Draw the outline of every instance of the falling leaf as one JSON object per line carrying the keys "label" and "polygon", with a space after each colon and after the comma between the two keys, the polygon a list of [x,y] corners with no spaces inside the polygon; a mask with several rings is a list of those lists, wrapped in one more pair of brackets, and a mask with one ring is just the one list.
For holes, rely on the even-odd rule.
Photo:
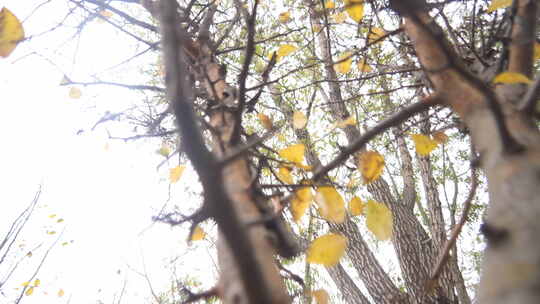
{"label": "falling leaf", "polygon": [[316,194],[315,199],[319,208],[319,212],[323,218],[329,221],[337,223],[343,223],[346,215],[345,204],[344,200],[336,189],[332,187],[319,187]]}
{"label": "falling leaf", "polygon": [[327,0],[325,3],[325,8],[327,9],[331,9],[335,8],[335,2],[331,0]]}
{"label": "falling leaf", "polygon": [[64,222],[64,219],[61,218],[57,220],[57,223],[61,223]]}
{"label": "falling leaf", "polygon": [[283,12],[281,13],[280,13],[278,18],[280,22],[284,24],[290,21],[291,20],[290,16],[290,12]]}
{"label": "falling leaf", "polygon": [[372,68],[368,65],[366,64],[365,59],[362,59],[358,61],[357,66],[359,71],[364,73],[368,73],[372,71]]}
{"label": "falling leaf", "polygon": [[56,217],[58,215],[54,214],[52,214],[48,216],[50,219],[51,217],[51,219]]}
{"label": "falling leaf", "polygon": [[293,178],[290,172],[290,169],[286,167],[280,167],[277,174],[278,178],[284,183],[287,184],[293,184],[294,182]]}
{"label": "falling leaf", "polygon": [[20,285],[23,287],[25,287],[30,285],[30,281],[25,281],[27,282],[24,282]]}
{"label": "falling leaf", "polygon": [[10,11],[6,8],[2,8],[0,12],[0,57],[8,57],[12,52],[20,41],[24,40],[24,30],[21,23],[15,15]]}
{"label": "falling leaf", "polygon": [[540,59],[540,43],[536,42],[534,45],[534,60],[536,60]]}
{"label": "falling leaf", "polygon": [[532,80],[531,80],[526,76],[520,73],[510,72],[504,72],[499,74],[494,78],[493,83],[499,83],[510,84],[523,83],[528,84],[532,83]]}
{"label": "falling leaf", "polygon": [[258,115],[259,121],[264,128],[269,131],[270,130],[273,128],[273,124],[271,119],[266,115],[262,113],[259,113]]}
{"label": "falling leaf", "polygon": [[432,136],[435,141],[439,144],[443,144],[447,142],[449,138],[445,133],[441,131],[436,131],[438,132],[434,132]]}
{"label": "falling leaf", "polygon": [[341,12],[339,13],[333,14],[332,17],[335,23],[340,24],[344,22],[345,22],[346,18],[347,18],[347,14],[345,12]]}
{"label": "falling leaf", "polygon": [[363,214],[364,204],[356,195],[355,197],[353,197],[349,203],[349,210],[351,214],[351,215],[356,216]]}
{"label": "falling leaf", "polygon": [[169,156],[171,152],[169,146],[165,143],[164,142],[158,151],[157,149],[157,153],[162,156],[164,157],[168,157]]}
{"label": "falling leaf", "polygon": [[297,47],[293,45],[289,44],[284,44],[286,45],[282,45],[278,48],[277,53],[278,58],[281,58],[286,56],[297,50]]}
{"label": "falling leaf", "polygon": [[330,233],[317,238],[313,241],[310,246],[307,253],[307,260],[309,263],[320,264],[326,266],[333,266],[337,264],[345,252],[347,245],[347,237],[338,234]]}
{"label": "falling leaf", "polygon": [[48,236],[49,235],[53,235],[56,234],[56,231],[47,231]]}
{"label": "falling leaf", "polygon": [[302,163],[304,159],[305,147],[303,144],[296,144],[280,150],[278,151],[280,156],[285,159],[289,161],[295,163],[300,164]]}
{"label": "falling leaf", "polygon": [[308,121],[306,115],[301,112],[297,111],[296,110],[293,114],[293,127],[296,129],[301,129],[305,127]]}
{"label": "falling leaf", "polygon": [[[370,44],[374,42],[384,36],[387,33],[383,30],[385,29],[375,27],[370,29],[372,30],[371,31],[368,36],[368,41]],[[382,41],[378,41],[377,43],[381,42]]]}
{"label": "falling leaf", "polygon": [[170,169],[169,176],[170,183],[174,183],[178,182],[178,181],[182,175],[186,167],[185,165],[179,165],[175,167]]}
{"label": "falling leaf", "polygon": [[204,238],[206,235],[206,234],[203,230],[203,229],[198,226],[196,226],[191,236],[191,241],[198,241],[204,239]]}
{"label": "falling leaf", "polygon": [[63,289],[59,289],[58,294],[57,292],[58,297],[60,297],[64,296],[65,293]]}
{"label": "falling leaf", "polygon": [[432,139],[425,135],[421,134],[411,134],[411,137],[415,144],[416,151],[419,155],[423,156],[427,156],[430,153],[437,147],[438,143],[438,142]]}
{"label": "falling leaf", "polygon": [[344,0],[346,12],[348,13],[348,14],[350,18],[359,23],[362,19],[364,15],[364,0]]}
{"label": "falling leaf", "polygon": [[390,210],[384,204],[369,200],[366,207],[366,224],[368,229],[381,241],[388,240],[392,235],[393,228],[392,227],[392,214]]}
{"label": "falling leaf", "polygon": [[68,94],[70,98],[74,99],[78,99],[82,96],[82,92],[79,88],[75,87],[71,87],[69,90],[69,94]]}
{"label": "falling leaf", "polygon": [[312,297],[316,300],[317,304],[328,304],[329,302],[329,297],[328,293],[324,290],[323,289],[319,289],[311,292]]}
{"label": "falling leaf", "polygon": [[513,1],[511,0],[492,0],[488,8],[487,7],[487,12],[489,13],[501,8],[505,8],[511,6]]}
{"label": "falling leaf", "polygon": [[291,212],[293,216],[294,222],[298,223],[310,205],[313,198],[310,187],[306,187],[296,191],[294,196],[291,201]]}
{"label": "falling leaf", "polygon": [[34,287],[38,287],[40,284],[40,280],[39,279],[35,279],[34,283]]}
{"label": "falling leaf", "polygon": [[67,242],[64,242],[60,245],[65,246],[66,246],[70,243]]}
{"label": "falling leaf", "polygon": [[350,52],[344,52],[339,58],[337,62],[339,62],[334,65],[334,68],[338,73],[345,74],[349,72],[351,67],[352,61],[352,53]]}
{"label": "falling leaf", "polygon": [[382,173],[385,163],[384,157],[376,151],[365,151],[360,155],[359,162],[359,168],[363,178],[365,184],[370,183],[379,178]]}
{"label": "falling leaf", "polygon": [[29,296],[33,294],[34,288],[35,287],[30,287],[26,290],[25,295],[28,296]]}
{"label": "falling leaf", "polygon": [[350,116],[344,120],[337,123],[336,122],[336,127],[343,128],[345,128],[347,126],[352,126],[356,125],[356,118],[354,116]]}

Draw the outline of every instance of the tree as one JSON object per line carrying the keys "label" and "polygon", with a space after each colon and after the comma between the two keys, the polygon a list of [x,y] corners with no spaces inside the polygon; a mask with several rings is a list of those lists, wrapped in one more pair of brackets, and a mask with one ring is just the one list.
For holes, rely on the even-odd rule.
{"label": "tree", "polygon": [[[200,223],[213,218],[219,226],[218,249],[220,280],[215,289],[203,295],[218,295],[224,303],[289,303],[296,290],[310,291],[310,266],[307,262],[303,280],[280,263],[307,251],[307,261],[323,264],[348,303],[472,303],[472,291],[463,276],[456,240],[467,218],[478,218],[483,206],[474,200],[478,185],[477,168],[481,168],[489,188],[489,211],[481,228],[487,242],[480,285],[475,301],[479,303],[538,303],[540,249],[534,239],[538,232],[538,139],[536,102],[540,80],[531,81],[539,47],[536,41],[537,2],[529,0],[493,1],[428,2],[421,0],[361,1],[284,1],[284,11],[276,17],[274,2],[144,0],[140,4],[150,15],[146,21],[132,17],[130,9],[140,9],[138,1],[69,1],[85,14],[83,25],[92,18],[101,18],[164,56],[165,89],[157,85],[128,85],[104,81],[78,82],[66,78],[65,85],[116,85],[155,92],[160,100],[166,90],[168,106],[163,110],[159,103],[151,104],[143,119],[125,114],[148,131],[136,137],[163,137],[180,145],[179,152],[187,157],[199,176],[204,201],[199,211],[189,216],[169,214],[157,219],[173,224],[189,222],[194,233]],[[378,258],[364,227],[382,241],[390,239],[400,271],[389,272]],[[307,232],[291,223],[292,233],[286,227],[291,218],[299,220],[308,208]],[[453,190],[453,198],[448,200],[445,182],[451,182],[457,190],[469,181],[468,192]],[[455,171],[463,168],[468,157],[472,166],[465,178]],[[352,266],[337,263],[344,249]],[[464,141],[471,137],[470,157],[464,156]],[[366,225],[353,216],[365,208]],[[353,271],[359,275],[366,289],[356,286]],[[341,193],[351,198],[349,215]],[[407,143],[409,134],[415,145],[416,158]],[[363,176],[365,187],[355,184],[355,175]],[[355,199],[357,195],[374,198],[366,203]],[[323,292],[313,291],[319,302]],[[317,256],[317,250],[334,254]],[[438,145],[448,150],[432,152]],[[313,189],[317,208],[312,204]],[[299,283],[291,288],[290,279]],[[173,114],[176,126],[168,119]],[[275,252],[282,256],[276,263]],[[449,13],[460,18],[448,19]]]}

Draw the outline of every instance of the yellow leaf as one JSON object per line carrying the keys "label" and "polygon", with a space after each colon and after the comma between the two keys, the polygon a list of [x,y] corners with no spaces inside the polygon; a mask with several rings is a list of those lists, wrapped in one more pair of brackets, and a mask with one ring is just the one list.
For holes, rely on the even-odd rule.
{"label": "yellow leaf", "polygon": [[499,74],[494,78],[493,83],[503,83],[507,84],[524,83],[528,84],[533,82],[528,77],[520,73],[508,72],[504,72]]}
{"label": "yellow leaf", "polygon": [[28,281],[24,282],[20,285],[23,287],[29,286],[30,284],[30,282]]}
{"label": "yellow leaf", "polygon": [[204,239],[204,238],[206,235],[206,234],[203,230],[203,229],[198,226],[196,226],[191,236],[191,241],[198,241]]}
{"label": "yellow leaf", "polygon": [[356,216],[363,214],[364,204],[356,195],[355,197],[353,197],[349,203],[349,210],[351,214],[351,215]]}
{"label": "yellow leaf", "polygon": [[306,187],[299,190],[297,190],[291,202],[291,212],[293,216],[294,222],[298,223],[310,205],[313,198],[310,187]]}
{"label": "yellow leaf", "polygon": [[336,126],[340,128],[345,128],[347,126],[352,126],[356,125],[356,118],[353,116],[349,116],[348,118],[344,120],[337,123]]}
{"label": "yellow leaf", "polygon": [[111,11],[107,10],[103,10],[99,12],[101,16],[106,17],[104,18],[109,18],[113,16],[113,13]]}
{"label": "yellow leaf", "polygon": [[278,18],[280,22],[284,24],[290,21],[291,20],[290,16],[290,12],[286,11],[288,12],[284,12],[280,13]]}
{"label": "yellow leaf", "polygon": [[164,157],[168,157],[171,152],[169,146],[165,143],[164,142],[158,151],[157,149],[157,153],[162,156]]}
{"label": "yellow leaf", "polygon": [[362,19],[364,15],[364,0],[346,0],[344,1],[345,5],[345,8],[350,18],[359,23]]}
{"label": "yellow leaf", "polygon": [[335,8],[335,2],[331,0],[327,0],[325,3],[325,8],[327,9],[331,9]]}
{"label": "yellow leaf", "polygon": [[345,74],[349,72],[351,67],[352,61],[352,53],[350,52],[344,52],[339,58],[336,64],[334,64],[334,68],[338,73]]}
{"label": "yellow leaf", "polygon": [[293,127],[296,129],[301,129],[305,127],[308,121],[306,115],[305,116],[302,112],[296,111],[293,114]]}
{"label": "yellow leaf", "polygon": [[411,134],[411,137],[415,144],[416,151],[419,155],[426,156],[430,153],[437,147],[438,143],[438,142],[432,139],[425,135],[421,134]]}
{"label": "yellow leaf", "polygon": [[75,87],[71,87],[68,94],[70,98],[74,99],[78,99],[82,96],[82,92],[79,88]]}
{"label": "yellow leaf", "polygon": [[64,296],[65,293],[63,289],[59,289],[58,294],[57,292],[58,297],[60,297]]}
{"label": "yellow leaf", "polygon": [[259,113],[258,115],[259,121],[263,127],[267,130],[271,130],[273,126],[272,120],[266,115],[262,113]]}
{"label": "yellow leaf", "polygon": [[32,251],[30,251],[25,255],[28,257],[32,257],[33,254]]}
{"label": "yellow leaf", "polygon": [[64,219],[61,218],[57,220],[57,223],[61,223],[64,222]]}
{"label": "yellow leaf", "polygon": [[312,27],[312,31],[316,33],[320,31],[322,29],[320,25],[316,24],[313,24]]}
{"label": "yellow leaf", "polygon": [[[383,30],[385,29],[375,27],[370,29],[372,30],[371,31],[368,36],[368,42],[371,43],[372,43],[385,35],[387,33]],[[378,43],[382,41],[378,41],[377,43]]]}
{"label": "yellow leaf", "polygon": [[540,43],[536,42],[534,46],[534,60],[536,60],[540,59]]}
{"label": "yellow leaf", "polygon": [[333,14],[332,17],[335,23],[340,24],[344,22],[345,22],[346,18],[347,18],[347,14],[345,12],[341,12],[339,13]]}
{"label": "yellow leaf", "polygon": [[6,57],[10,55],[20,41],[24,40],[24,30],[21,23],[13,13],[6,8],[2,8],[0,12],[0,57]]}
{"label": "yellow leaf", "polygon": [[372,71],[372,68],[368,65],[366,64],[365,59],[362,59],[358,61],[357,66],[360,72],[364,72],[368,73]]}
{"label": "yellow leaf", "polygon": [[312,166],[301,164],[296,163],[295,166],[302,169],[307,171],[311,171],[312,170]]}
{"label": "yellow leaf", "polygon": [[39,279],[35,279],[34,283],[34,287],[38,287],[40,284],[40,280]]}
{"label": "yellow leaf", "polygon": [[70,243],[67,242],[64,242],[60,245],[65,246],[66,246]]}
{"label": "yellow leaf", "polygon": [[332,187],[319,187],[316,194],[315,199],[319,208],[319,212],[322,217],[327,220],[333,222],[338,223],[342,223],[345,219],[346,213],[344,200],[336,189]]}
{"label": "yellow leaf", "polygon": [[297,47],[293,45],[289,44],[284,44],[286,45],[282,45],[278,48],[277,53],[278,58],[284,57],[288,55],[297,50]]}
{"label": "yellow leaf", "polygon": [[33,294],[34,288],[35,287],[30,287],[26,290],[25,295],[28,296],[29,296]]}
{"label": "yellow leaf", "polygon": [[312,297],[316,300],[317,304],[328,304],[329,302],[329,297],[328,293],[324,290],[323,289],[319,289],[311,292]]}
{"label": "yellow leaf", "polygon": [[387,240],[392,236],[393,227],[392,224],[392,214],[390,210],[383,204],[376,202],[372,200],[369,200],[366,207],[366,223],[367,227],[376,237],[378,239],[382,241]]}
{"label": "yellow leaf", "polygon": [[52,235],[56,234],[56,231],[47,231],[47,234]]}
{"label": "yellow leaf", "polygon": [[278,177],[283,183],[288,184],[293,184],[294,182],[293,178],[290,172],[290,169],[286,167],[280,167],[278,172],[277,175]]}
{"label": "yellow leaf", "polygon": [[178,181],[182,175],[186,167],[185,165],[180,165],[170,169],[169,175],[169,179],[171,183],[174,183],[178,182]]}
{"label": "yellow leaf", "polygon": [[305,146],[302,144],[296,144],[280,150],[278,151],[280,156],[285,159],[289,161],[297,164],[301,164],[303,162],[304,158]]}
{"label": "yellow leaf", "polygon": [[57,216],[56,214],[52,214],[48,216],[50,217],[48,218],[52,218],[51,219]]}
{"label": "yellow leaf", "polygon": [[505,8],[511,6],[513,1],[511,0],[492,0],[488,8],[487,7],[487,12],[489,13],[501,8]]}
{"label": "yellow leaf", "polygon": [[360,155],[359,168],[363,178],[365,184],[371,183],[373,181],[379,178],[382,173],[385,163],[384,157],[375,151],[365,151]]}
{"label": "yellow leaf", "polygon": [[432,137],[438,144],[442,144],[447,142],[449,138],[448,137],[445,133],[441,131],[436,131],[438,132],[433,133]]}
{"label": "yellow leaf", "polygon": [[347,238],[339,234],[329,233],[314,240],[310,246],[307,253],[307,260],[309,263],[320,264],[327,266],[333,266],[337,264],[345,252],[347,245]]}

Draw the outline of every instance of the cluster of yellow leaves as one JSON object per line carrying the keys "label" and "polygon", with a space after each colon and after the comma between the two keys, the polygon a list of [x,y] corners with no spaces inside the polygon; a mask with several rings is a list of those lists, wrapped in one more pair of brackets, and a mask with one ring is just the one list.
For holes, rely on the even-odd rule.
{"label": "cluster of yellow leaves", "polygon": [[206,234],[203,229],[198,226],[196,226],[195,229],[194,229],[190,239],[192,241],[197,241],[202,240],[205,238]]}
{"label": "cluster of yellow leaves", "polygon": [[376,151],[365,151],[360,155],[358,168],[359,168],[363,178],[365,184],[370,183],[379,178],[384,168],[385,162],[384,157]]}
{"label": "cluster of yellow leaves", "polygon": [[345,7],[345,9],[348,14],[350,18],[359,23],[362,19],[364,15],[364,0],[346,0],[344,1]]}
{"label": "cluster of yellow leaves", "polygon": [[28,281],[23,283],[22,284],[23,287],[27,287],[29,288],[25,291],[25,295],[28,296],[32,295],[34,291],[35,288],[40,286],[40,282],[41,283],[39,279],[35,279],[34,282],[33,286],[30,286],[31,282]]}
{"label": "cluster of yellow leaves", "polygon": [[291,201],[291,212],[293,216],[294,222],[298,223],[309,207],[313,199],[313,196],[310,187],[306,187],[296,191]]}
{"label": "cluster of yellow leaves", "polygon": [[311,295],[315,300],[317,304],[325,304],[329,303],[329,297],[328,293],[324,290],[323,289],[319,289],[311,292]]}
{"label": "cluster of yellow leaves", "polygon": [[362,215],[365,205],[358,196],[354,196],[349,203],[349,211],[352,216],[357,216]]}
{"label": "cluster of yellow leaves", "polygon": [[321,264],[325,266],[333,266],[337,264],[345,252],[347,245],[348,239],[344,236],[338,234],[330,233],[317,238],[313,241],[308,250],[307,255],[307,262],[317,264]]}
{"label": "cluster of yellow leaves", "polygon": [[181,177],[186,167],[185,165],[180,165],[170,169],[169,173],[169,177],[170,183],[176,183]]}
{"label": "cluster of yellow leaves", "polygon": [[332,222],[339,223],[343,223],[345,219],[346,213],[345,206],[345,202],[342,197],[336,189],[332,187],[319,187],[316,194],[315,199],[316,202],[319,207],[319,212],[322,217],[327,220]]}
{"label": "cluster of yellow leaves", "polygon": [[496,11],[495,10],[508,7],[511,5],[512,5],[513,0],[492,0],[487,10],[488,14],[490,12]]}
{"label": "cluster of yellow leaves", "polygon": [[[411,134],[410,136],[415,144],[415,148],[417,153],[422,156],[426,156],[429,154],[438,146],[439,142],[436,140],[432,139],[428,136],[421,134]],[[438,135],[439,138],[442,138],[442,135]]]}
{"label": "cluster of yellow leaves", "polygon": [[520,73],[510,72],[504,72],[499,74],[493,79],[493,83],[513,84],[520,83],[529,84],[533,81],[526,76]]}
{"label": "cluster of yellow leaves", "polygon": [[384,204],[369,200],[366,207],[366,223],[367,227],[376,237],[378,239],[382,241],[387,240],[392,236],[393,229],[392,226],[392,213]]}
{"label": "cluster of yellow leaves", "polygon": [[296,110],[293,114],[293,127],[296,129],[300,129],[304,128],[307,124],[308,120],[306,116],[306,115],[301,112],[297,111]]}
{"label": "cluster of yellow leaves", "polygon": [[21,23],[15,15],[11,11],[6,8],[2,8],[0,12],[0,57],[6,57],[10,55],[20,41],[24,40],[24,30]]}
{"label": "cluster of yellow leaves", "polygon": [[269,131],[273,128],[273,124],[271,119],[266,115],[262,113],[259,113],[258,115],[259,121],[264,128]]}

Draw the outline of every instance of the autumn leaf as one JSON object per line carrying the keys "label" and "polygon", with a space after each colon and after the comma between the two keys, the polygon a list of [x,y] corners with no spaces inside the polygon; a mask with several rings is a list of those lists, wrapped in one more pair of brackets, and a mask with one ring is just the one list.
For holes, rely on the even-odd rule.
{"label": "autumn leaf", "polygon": [[13,51],[16,47],[18,43],[24,39],[24,30],[21,23],[15,15],[11,11],[6,8],[2,8],[0,12],[0,56],[5,58],[9,56]]}
{"label": "autumn leaf", "polygon": [[385,162],[384,157],[376,151],[365,151],[360,155],[359,162],[359,168],[363,178],[365,184],[369,184],[379,178],[384,168]]}
{"label": "autumn leaf", "polygon": [[290,16],[290,12],[286,11],[288,12],[283,12],[279,14],[278,18],[281,24],[282,23],[284,24],[290,21],[291,20]]}
{"label": "autumn leaf", "polygon": [[338,59],[338,63],[334,64],[334,68],[338,73],[345,74],[349,72],[351,67],[352,61],[352,53],[350,52],[344,52]]}
{"label": "autumn leaf", "polygon": [[59,219],[55,222],[60,223],[65,222],[63,221],[65,220],[61,218]]}
{"label": "autumn leaf", "polygon": [[51,214],[47,217],[51,218],[51,219],[56,217],[58,215],[54,214]]}
{"label": "autumn leaf", "polygon": [[82,96],[82,92],[79,88],[75,87],[71,87],[68,94],[70,98],[74,99],[78,99]]}
{"label": "autumn leaf", "polygon": [[161,147],[157,151],[158,154],[164,157],[168,157],[169,156],[171,152],[169,146],[165,143],[163,143]]}
{"label": "autumn leaf", "polygon": [[488,14],[489,13],[501,8],[505,8],[511,6],[513,1],[511,0],[492,0],[490,4],[487,9]]}
{"label": "autumn leaf", "polygon": [[[385,29],[375,27],[370,29],[372,30],[371,31],[368,36],[368,42],[371,43],[372,43],[384,36],[387,33],[383,30]],[[378,41],[377,43],[381,42],[382,41]]]}
{"label": "autumn leaf", "polygon": [[331,9],[335,8],[335,2],[331,0],[329,0],[325,2],[325,8],[327,9]]}
{"label": "autumn leaf", "polygon": [[372,68],[368,65],[366,63],[365,59],[362,59],[358,61],[357,66],[359,71],[365,73],[363,72],[368,73],[372,71]]}
{"label": "autumn leaf", "polygon": [[53,235],[56,234],[56,231],[47,231],[48,236],[49,235]]}
{"label": "autumn leaf", "polygon": [[345,209],[345,203],[343,199],[339,193],[335,188],[331,187],[319,187],[316,194],[315,199],[319,208],[319,212],[323,218],[329,221],[337,223],[342,223],[345,219],[346,214]]}
{"label": "autumn leaf", "polygon": [[358,182],[359,181],[355,178],[350,177],[349,181],[346,186],[347,188],[351,189],[357,186]]}
{"label": "autumn leaf", "polygon": [[109,18],[113,16],[113,13],[111,11],[107,10],[102,10],[101,12],[100,10],[100,15],[106,18]]}
{"label": "autumn leaf", "polygon": [[534,45],[534,60],[536,60],[540,59],[540,43],[536,42]]}
{"label": "autumn leaf", "polygon": [[305,147],[303,144],[295,144],[283,149],[279,150],[279,154],[282,158],[294,163],[298,164],[302,163],[304,159]]}
{"label": "autumn leaf", "polygon": [[293,178],[290,172],[290,169],[286,167],[280,167],[277,174],[278,178],[284,183],[287,184],[293,184],[294,182]]}
{"label": "autumn leaf", "polygon": [[350,212],[352,216],[357,216],[363,214],[364,204],[356,195],[355,197],[353,197],[349,203],[349,212]]}
{"label": "autumn leaf", "polygon": [[493,79],[493,83],[499,83],[510,84],[523,83],[528,84],[532,83],[532,80],[531,80],[526,76],[520,73],[510,72],[504,72],[499,74]]}
{"label": "autumn leaf", "polygon": [[372,200],[368,200],[366,208],[366,224],[368,229],[374,234],[377,239],[382,241],[387,240],[392,236],[393,229],[392,222],[392,214],[390,210],[383,204]]}
{"label": "autumn leaf", "polygon": [[30,251],[25,255],[28,257],[32,257],[33,254],[32,251]]}
{"label": "autumn leaf", "polygon": [[203,229],[198,226],[196,226],[191,236],[191,241],[198,241],[204,239],[204,238],[206,235],[206,234]]}
{"label": "autumn leaf", "polygon": [[284,44],[286,45],[282,45],[278,48],[277,53],[278,59],[279,59],[288,55],[292,53],[297,50],[297,47],[293,45],[289,44]]}
{"label": "autumn leaf", "polygon": [[26,290],[25,295],[28,296],[32,295],[34,291],[34,287],[30,287]]}
{"label": "autumn leaf", "polygon": [[291,212],[293,216],[294,222],[298,223],[312,202],[313,196],[309,187],[306,187],[296,191],[294,196],[291,201]]}
{"label": "autumn leaf", "polygon": [[435,141],[439,144],[443,144],[447,142],[449,138],[448,137],[445,133],[441,131],[436,131],[438,132],[434,132],[432,136]]}
{"label": "autumn leaf", "polygon": [[347,238],[339,234],[329,233],[318,238],[313,241],[308,250],[307,255],[307,262],[317,264],[321,264],[325,266],[333,266],[337,264],[345,252],[347,245]]}
{"label": "autumn leaf", "polygon": [[437,147],[438,143],[438,142],[432,139],[425,135],[421,134],[411,134],[411,137],[415,144],[415,147],[418,154],[422,156],[426,156],[430,153]]}
{"label": "autumn leaf", "polygon": [[271,119],[266,115],[262,113],[259,113],[258,115],[259,121],[264,128],[269,131],[273,128],[273,124]]}
{"label": "autumn leaf", "polygon": [[63,289],[59,289],[58,294],[57,292],[58,297],[60,297],[64,296],[65,293]]}
{"label": "autumn leaf", "polygon": [[344,22],[345,22],[346,18],[347,18],[347,14],[345,12],[341,12],[339,13],[333,14],[332,17],[335,23],[340,24]]}
{"label": "autumn leaf", "polygon": [[25,287],[30,285],[30,281],[25,281],[27,282],[24,282],[20,285],[23,287]]}
{"label": "autumn leaf", "polygon": [[347,126],[352,126],[356,125],[356,118],[354,116],[350,116],[344,120],[337,123],[336,122],[336,127],[343,128],[345,128]]}
{"label": "autumn leaf", "polygon": [[41,283],[39,279],[35,279],[34,283],[34,287],[38,287],[40,284]]}
{"label": "autumn leaf", "polygon": [[185,165],[180,165],[170,169],[169,176],[170,183],[174,183],[178,182],[178,181],[182,175],[186,167]]}
{"label": "autumn leaf", "polygon": [[328,293],[324,290],[323,289],[319,289],[311,292],[311,296],[316,300],[317,304],[328,304],[329,302],[329,297]]}
{"label": "autumn leaf", "polygon": [[359,23],[362,19],[364,15],[364,0],[346,0],[344,1],[345,5],[345,9],[348,14],[350,18]]}
{"label": "autumn leaf", "polygon": [[305,127],[308,121],[306,115],[301,112],[297,111],[296,110],[293,114],[293,127],[296,129],[301,129]]}

